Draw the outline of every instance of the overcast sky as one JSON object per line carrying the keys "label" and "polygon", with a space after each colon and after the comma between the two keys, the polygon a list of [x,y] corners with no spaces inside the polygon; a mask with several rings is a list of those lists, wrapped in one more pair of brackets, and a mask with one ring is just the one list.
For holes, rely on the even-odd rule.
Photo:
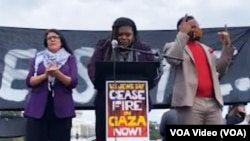
{"label": "overcast sky", "polygon": [[[0,10],[1,8],[0,17],[0,26],[17,27],[34,28],[43,29],[54,28],[66,30],[111,30],[111,25],[116,18],[123,16],[133,19],[136,23],[139,30],[155,30],[176,29],[176,23],[178,19],[186,14],[186,13],[195,16],[202,28],[215,27],[223,27],[226,23],[228,27],[237,26],[249,26],[250,18],[250,0],[0,0]],[[162,112],[154,111],[150,113],[150,119],[158,121],[160,120],[161,114],[164,110],[160,110]],[[86,120],[93,121],[94,115],[92,111],[89,117],[88,111],[84,111],[88,113],[83,115]]]}
{"label": "overcast sky", "polygon": [[177,20],[186,14],[194,15],[202,27],[222,27],[226,24],[229,26],[249,26],[250,16],[250,0],[0,0],[0,8],[1,10],[0,15],[1,19],[0,26],[2,26],[36,28],[54,28],[70,30],[110,30],[112,24],[115,19],[121,16],[131,17],[136,23],[139,30],[166,29],[175,29]]}

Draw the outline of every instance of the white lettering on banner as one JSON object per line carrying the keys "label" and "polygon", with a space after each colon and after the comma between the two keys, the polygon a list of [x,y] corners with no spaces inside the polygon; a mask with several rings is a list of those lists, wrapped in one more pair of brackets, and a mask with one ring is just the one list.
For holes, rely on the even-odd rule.
{"label": "white lettering on banner", "polygon": [[143,101],[139,100],[114,100],[116,101],[112,101],[112,111],[115,111],[116,107],[117,108],[119,109],[120,107],[122,111],[130,111],[128,110],[135,111],[142,111],[143,109]]}
{"label": "white lettering on banner", "polygon": [[114,131],[114,135],[116,135],[126,137],[127,135],[127,137],[131,136],[135,136],[142,135],[141,127],[137,127],[133,128],[129,127],[121,127],[119,128],[120,127],[116,128],[112,131]]}
{"label": "white lettering on banner", "polygon": [[134,99],[139,100],[145,100],[145,90],[110,90],[109,94],[110,92],[109,96],[111,100],[125,100],[127,99],[136,100]]}
{"label": "white lettering on banner", "polygon": [[235,81],[235,86],[236,86],[238,90],[243,91],[248,91],[250,88],[250,79],[245,77],[237,79]]}
{"label": "white lettering on banner", "polygon": [[[32,58],[35,54],[37,50],[33,48],[29,49],[15,49],[9,50],[7,54],[4,57],[4,68],[2,74],[2,82],[0,90],[0,97],[3,99],[11,101],[19,102],[24,101],[27,94],[28,94],[28,90],[27,88],[21,89],[17,89],[11,88],[11,84],[12,84],[14,80],[25,80],[26,76],[28,72],[28,67],[26,70],[22,69],[16,69],[16,67],[18,59],[28,59]],[[81,61],[80,62],[81,57],[91,57],[93,53],[94,49],[93,47],[81,47],[73,51],[76,57],[78,69],[78,74],[86,83],[86,89],[82,92],[78,92],[75,88],[73,91],[73,95],[74,101],[83,104],[88,102],[94,97],[96,92],[94,89],[93,85],[90,80],[87,73],[87,68],[83,65]],[[164,59],[162,63],[165,65],[164,70],[164,72],[160,80],[157,88],[156,97],[156,103],[162,103],[163,101],[167,83],[168,83],[169,71],[170,66]],[[248,77],[244,77],[237,79],[234,84],[235,88],[239,90],[240,91],[246,91],[250,90],[250,82]],[[225,84],[222,85],[229,85],[232,89],[232,85],[229,83]],[[224,91],[222,87],[222,89],[222,94]],[[229,93],[230,91],[225,92]],[[243,87],[243,83],[244,81],[244,85]]]}
{"label": "white lettering on banner", "polygon": [[[108,95],[110,99],[110,100],[114,100],[112,102],[112,108],[113,112],[116,108],[120,109],[120,107],[122,111],[130,110],[135,111],[142,111],[143,107],[143,100],[145,100],[145,90],[110,90]],[[129,99],[131,100],[126,100]]]}
{"label": "white lettering on banner", "polygon": [[85,80],[86,84],[86,89],[81,93],[75,90],[74,88],[73,94],[73,98],[75,102],[82,103],[87,103],[94,97],[96,92],[92,83],[90,79],[89,78],[87,71],[87,68],[83,65],[81,61],[80,62],[81,57],[85,56],[90,58],[92,56],[94,49],[95,48],[89,47],[82,47],[80,48],[75,50],[74,53],[76,57],[77,61],[78,73],[79,76]]}
{"label": "white lettering on banner", "polygon": [[15,89],[11,88],[11,86],[12,82],[16,79],[21,80],[25,80],[26,77],[28,72],[27,70],[19,70],[15,69],[17,64],[16,64],[18,59],[20,58],[23,59],[28,59],[33,57],[36,51],[36,49],[30,49],[24,50],[18,49],[9,50],[4,59],[4,68],[2,78],[2,83],[0,91],[0,97],[4,99],[18,102],[24,100],[28,92],[28,89],[26,88],[19,90],[21,89]]}

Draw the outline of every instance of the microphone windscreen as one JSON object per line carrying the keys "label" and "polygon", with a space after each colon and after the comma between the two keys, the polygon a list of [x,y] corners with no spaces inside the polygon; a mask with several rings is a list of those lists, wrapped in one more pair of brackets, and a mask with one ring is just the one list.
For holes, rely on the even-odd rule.
{"label": "microphone windscreen", "polygon": [[112,48],[114,48],[118,46],[118,41],[114,39],[111,41]]}

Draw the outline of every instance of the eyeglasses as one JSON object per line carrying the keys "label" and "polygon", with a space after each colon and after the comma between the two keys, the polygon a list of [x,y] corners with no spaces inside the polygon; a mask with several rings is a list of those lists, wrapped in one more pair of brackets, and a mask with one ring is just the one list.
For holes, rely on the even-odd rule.
{"label": "eyeglasses", "polygon": [[49,40],[56,39],[60,39],[60,37],[58,36],[50,36],[45,39]]}

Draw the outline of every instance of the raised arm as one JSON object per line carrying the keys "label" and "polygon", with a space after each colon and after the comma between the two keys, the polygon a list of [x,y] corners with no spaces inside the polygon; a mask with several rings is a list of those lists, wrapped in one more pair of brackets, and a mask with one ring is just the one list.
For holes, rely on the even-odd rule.
{"label": "raised arm", "polygon": [[181,61],[173,59],[170,57],[181,59],[179,60],[183,60],[183,55],[185,48],[186,44],[188,41],[190,37],[189,38],[188,34],[191,30],[191,25],[187,23],[187,14],[184,19],[182,21],[178,28],[179,31],[178,32],[175,41],[171,43],[166,43],[163,49],[163,53],[164,52],[166,56],[170,56],[166,58],[167,62],[173,65],[178,65],[182,62]]}
{"label": "raised arm", "polygon": [[220,40],[222,44],[222,53],[219,59],[217,59],[216,66],[217,70],[220,74],[224,74],[226,70],[231,62],[233,56],[234,50],[235,52],[235,47],[232,46],[230,36],[228,32],[226,25],[225,27],[225,31],[219,32],[218,33]]}

